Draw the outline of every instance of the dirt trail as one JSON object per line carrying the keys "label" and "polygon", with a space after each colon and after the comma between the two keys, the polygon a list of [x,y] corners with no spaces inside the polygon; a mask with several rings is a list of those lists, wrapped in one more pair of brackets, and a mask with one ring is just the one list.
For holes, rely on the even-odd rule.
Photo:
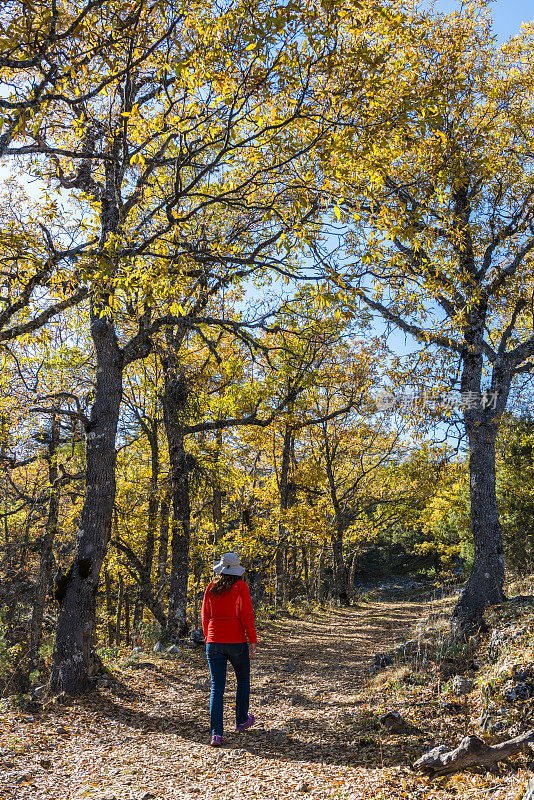
{"label": "dirt trail", "polygon": [[425,603],[379,601],[305,617],[285,617],[266,622],[259,630],[259,655],[253,666],[251,708],[257,716],[257,725],[242,735],[233,732],[232,697],[236,682],[230,669],[225,699],[225,723],[224,748],[209,748],[209,691],[194,686],[209,675],[203,651],[189,652],[174,660],[146,653],[135,669],[123,669],[120,686],[105,686],[72,706],[34,718],[18,714],[0,718],[0,755],[4,760],[0,781],[0,798],[9,798],[131,800],[209,798],[293,798],[301,796],[344,799],[392,797],[387,785],[395,768],[407,761],[399,745],[369,749],[367,741],[354,739],[353,716],[364,703],[365,678],[373,653],[388,649],[404,636],[425,611]]}

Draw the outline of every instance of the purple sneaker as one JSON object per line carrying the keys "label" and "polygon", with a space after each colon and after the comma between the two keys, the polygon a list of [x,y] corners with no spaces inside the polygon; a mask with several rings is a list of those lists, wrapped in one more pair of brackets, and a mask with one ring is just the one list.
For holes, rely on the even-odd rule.
{"label": "purple sneaker", "polygon": [[222,736],[220,735],[212,735],[211,738],[211,743],[210,741],[211,746],[217,746],[217,747],[222,745]]}
{"label": "purple sneaker", "polygon": [[252,726],[255,722],[255,717],[253,714],[249,713],[246,721],[240,724],[236,724],[236,731],[241,732]]}

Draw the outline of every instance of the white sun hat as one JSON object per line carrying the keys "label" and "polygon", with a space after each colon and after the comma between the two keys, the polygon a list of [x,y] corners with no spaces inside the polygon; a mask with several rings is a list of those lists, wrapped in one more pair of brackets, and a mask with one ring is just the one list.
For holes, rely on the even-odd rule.
{"label": "white sun hat", "polygon": [[242,576],[246,570],[240,563],[239,556],[233,552],[224,554],[219,562],[214,563],[213,568],[215,574],[222,574],[238,576]]}

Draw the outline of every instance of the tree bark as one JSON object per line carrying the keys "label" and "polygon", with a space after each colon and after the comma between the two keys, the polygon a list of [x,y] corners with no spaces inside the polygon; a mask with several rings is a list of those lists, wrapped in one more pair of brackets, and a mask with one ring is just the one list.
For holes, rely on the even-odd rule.
{"label": "tree bark", "polygon": [[499,762],[513,755],[532,752],[534,748],[534,729],[512,739],[490,746],[478,737],[473,735],[465,737],[457,748],[450,751],[446,745],[441,745],[429,751],[415,762],[414,768],[420,772],[432,777],[452,774],[471,767],[483,767],[490,770]]}
{"label": "tree bark", "polygon": [[116,623],[115,627],[116,631],[116,644],[118,647],[121,643],[121,620],[123,607],[124,597],[124,580],[123,575],[119,573],[119,587],[117,607],[116,618]]}
{"label": "tree bark", "polygon": [[291,490],[289,479],[290,460],[293,443],[293,429],[286,423],[284,430],[279,486],[280,499],[279,504],[281,518],[278,527],[278,543],[275,556],[275,607],[276,609],[285,598],[287,577],[286,572],[286,545],[288,533],[284,518],[284,513],[291,505],[294,499],[294,494]]}
{"label": "tree bark", "polygon": [[486,606],[502,602],[506,598],[503,589],[505,571],[504,566],[504,555],[496,495],[495,440],[496,431],[483,424],[469,430],[470,455],[469,461],[471,511],[471,530],[474,546],[474,559],[469,577],[460,595],[452,616],[452,628],[455,635],[468,636],[483,626],[483,613]]}
{"label": "tree bark", "polygon": [[91,647],[95,624],[96,596],[100,572],[110,537],[116,488],[115,468],[116,456],[115,443],[122,393],[123,353],[118,343],[114,327],[110,319],[93,310],[91,320],[91,333],[96,355],[97,368],[91,417],[86,432],[86,489],[73,562],[63,580],[62,588],[56,596],[60,603],[51,679],[51,692],[65,692],[72,695],[79,695],[88,689]]}
{"label": "tree bark", "polygon": [[116,639],[115,632],[116,634],[115,621],[113,617],[113,610],[112,593],[111,578],[107,569],[105,569],[104,572],[105,592],[106,604],[107,626],[108,630],[108,646],[113,646]]}
{"label": "tree bark", "polygon": [[511,382],[511,372],[507,363],[502,361],[493,366],[491,389],[498,393],[495,407],[483,407],[479,400],[482,370],[482,356],[477,354],[464,357],[462,376],[462,392],[471,392],[478,401],[464,404],[464,422],[469,441],[469,456],[471,531],[474,547],[474,559],[470,574],[452,614],[451,631],[456,638],[466,638],[484,627],[483,614],[486,606],[502,602],[505,598],[503,586],[505,574],[504,554],[496,493],[496,463],[495,444],[501,415],[506,406]]}
{"label": "tree bark", "polygon": [[171,563],[169,581],[169,597],[167,624],[168,632],[171,637],[181,637],[188,631],[187,616],[187,593],[189,566],[190,528],[189,464],[189,462],[180,426],[170,422],[167,427],[172,478],[172,499],[173,513],[171,551]]}
{"label": "tree bark", "polygon": [[[150,447],[151,459],[151,474],[149,492],[147,519],[147,533],[145,543],[145,548],[143,560],[146,572],[150,575],[154,558],[155,538],[157,523],[157,516],[159,501],[158,493],[159,471],[159,457],[158,428],[157,419],[152,419],[150,425],[145,428]],[[139,626],[142,618],[143,604],[141,593],[138,592],[134,609],[134,617],[133,624],[136,631]]]}
{"label": "tree bark", "polygon": [[164,389],[162,398],[164,423],[168,445],[171,480],[172,507],[173,513],[167,623],[167,634],[172,638],[182,637],[188,631],[187,616],[187,597],[191,522],[189,474],[192,466],[192,460],[185,448],[184,425],[188,413],[189,393],[186,378],[181,372],[178,360],[178,350],[184,334],[180,331],[176,337],[168,330],[167,335],[167,350],[162,359],[164,378]]}
{"label": "tree bark", "polygon": [[169,520],[170,508],[172,496],[171,487],[164,491],[161,501],[160,508],[160,522],[158,546],[157,583],[158,590],[162,587],[166,580],[167,561],[168,553],[169,529]]}
{"label": "tree bark", "polygon": [[306,590],[306,594],[311,598],[311,590],[309,576],[309,568],[307,550],[305,545],[302,545],[301,548],[302,561],[304,573],[304,582]]}
{"label": "tree bark", "polygon": [[325,545],[323,542],[320,552],[318,562],[318,566],[316,580],[316,600],[321,603],[323,602],[323,587],[324,571],[325,549]]}
{"label": "tree bark", "polygon": [[330,495],[335,517],[335,529],[331,540],[333,559],[335,593],[341,606],[349,606],[348,579],[348,571],[344,559],[343,549],[344,543],[345,524],[343,510],[339,500],[337,487],[334,475],[333,458],[328,437],[328,429],[325,423],[323,429],[325,465],[329,485]]}
{"label": "tree bark", "polygon": [[128,647],[131,643],[130,618],[130,593],[128,588],[126,587],[124,597],[124,606],[125,628],[125,643]]}
{"label": "tree bark", "polygon": [[57,453],[60,436],[60,420],[58,415],[54,414],[51,419],[48,441],[48,474],[50,498],[46,526],[41,544],[39,570],[35,590],[30,631],[30,646],[29,657],[30,671],[37,667],[39,656],[39,650],[42,639],[43,621],[47,595],[51,581],[54,561],[53,554],[53,546],[58,528],[60,497],[60,486],[58,482],[58,474]]}
{"label": "tree bark", "polygon": [[213,544],[216,545],[219,540],[224,536],[223,520],[222,513],[222,506],[223,492],[221,487],[220,474],[220,466],[219,462],[223,444],[223,434],[222,429],[217,429],[215,434],[216,436],[216,449],[215,458],[214,477],[212,491],[212,511],[214,531],[213,536]]}

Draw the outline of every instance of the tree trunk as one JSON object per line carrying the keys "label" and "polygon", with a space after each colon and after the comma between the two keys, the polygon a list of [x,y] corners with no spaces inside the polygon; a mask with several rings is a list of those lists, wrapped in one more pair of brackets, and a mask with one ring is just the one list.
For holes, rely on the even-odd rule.
{"label": "tree trunk", "polygon": [[325,464],[333,510],[335,517],[335,531],[332,536],[332,547],[335,591],[339,604],[345,606],[349,606],[348,585],[348,571],[344,561],[343,549],[345,524],[343,510],[339,500],[336,481],[334,475],[333,456],[328,437],[327,425],[323,425],[324,448]]}
{"label": "tree trunk", "polygon": [[[155,542],[155,535],[157,524],[157,515],[159,502],[158,493],[159,471],[159,460],[158,429],[157,420],[152,420],[150,428],[147,427],[147,435],[149,440],[151,456],[151,475],[149,491],[147,522],[147,531],[143,561],[147,575],[151,574],[154,556]],[[133,624],[136,630],[139,626],[142,618],[143,606],[143,600],[140,592],[138,592],[134,610],[134,617]]]}
{"label": "tree trunk", "polygon": [[332,536],[332,546],[334,573],[335,592],[340,605],[345,606],[349,606],[348,585],[348,571],[344,561],[343,550],[343,528],[336,530],[336,534]]}
{"label": "tree trunk", "polygon": [[289,480],[289,473],[291,454],[293,443],[293,430],[286,422],[284,434],[279,484],[280,504],[280,520],[278,528],[278,543],[275,558],[275,609],[285,599],[287,578],[286,569],[286,563],[288,530],[284,518],[284,513],[294,503],[294,495]]}
{"label": "tree trunk", "polygon": [[39,570],[35,591],[30,630],[30,648],[29,657],[30,671],[37,667],[42,636],[44,612],[47,593],[50,586],[54,561],[53,556],[53,544],[58,528],[60,496],[60,487],[57,482],[58,478],[57,452],[60,435],[60,420],[58,415],[54,414],[51,421],[48,443],[48,475],[50,490],[49,506],[45,530],[41,544]]}
{"label": "tree trunk", "polygon": [[349,598],[352,600],[354,599],[354,588],[355,578],[357,563],[357,553],[355,552],[351,560],[351,564],[349,572],[348,585]]}
{"label": "tree trunk", "polygon": [[324,571],[325,549],[325,544],[323,543],[320,553],[317,573],[316,592],[316,598],[318,602],[323,603],[323,589]]}
{"label": "tree trunk", "polygon": [[173,514],[167,624],[167,634],[172,638],[182,637],[188,631],[187,616],[187,596],[189,565],[189,553],[191,529],[190,520],[190,496],[189,475],[193,461],[185,449],[183,426],[188,414],[189,391],[185,376],[181,373],[178,358],[178,349],[183,337],[183,331],[174,337],[171,330],[167,330],[167,349],[162,361],[164,376],[163,415],[168,446],[171,481],[172,505]]}
{"label": "tree trunk", "polygon": [[284,547],[280,544],[276,547],[275,560],[275,609],[276,611],[281,603],[282,603],[284,594],[284,582],[285,577],[284,570]]}
{"label": "tree trunk", "polygon": [[187,620],[187,595],[189,564],[190,530],[189,462],[188,455],[185,449],[183,436],[180,431],[180,427],[171,423],[168,427],[169,450],[172,476],[172,496],[173,514],[171,552],[171,566],[170,570],[167,627],[170,636],[179,637],[185,635],[188,629]]}
{"label": "tree trunk", "polygon": [[160,522],[158,548],[157,581],[157,585],[158,589],[162,587],[166,579],[166,573],[168,552],[169,530],[169,518],[171,499],[171,488],[169,487],[164,493],[161,500],[160,509]]}
{"label": "tree trunk", "polygon": [[219,462],[223,444],[223,434],[221,429],[216,429],[216,445],[215,468],[212,492],[212,511],[214,531],[213,538],[214,546],[223,537],[224,533],[222,513],[222,501],[223,495],[220,478],[220,466]]}
{"label": "tree trunk", "polygon": [[124,606],[125,628],[125,643],[128,647],[131,643],[130,620],[130,593],[128,588],[126,588],[124,596]]}
{"label": "tree trunk", "polygon": [[504,579],[504,558],[501,531],[496,498],[496,477],[495,450],[496,426],[489,426],[483,422],[468,429],[470,451],[469,465],[471,510],[471,530],[474,546],[474,560],[470,574],[453,612],[452,623],[452,632],[459,636],[468,636],[483,626],[483,613],[486,606],[502,602],[505,598],[503,589]]}
{"label": "tree trunk", "polygon": [[51,680],[51,690],[58,693],[62,691],[77,696],[88,689],[91,647],[95,625],[96,597],[101,568],[110,538],[116,487],[115,468],[116,456],[115,443],[122,393],[123,357],[112,321],[92,310],[91,331],[97,363],[93,405],[86,433],[86,489],[73,562],[63,580],[63,584],[56,596],[60,603]]}
{"label": "tree trunk", "polygon": [[117,606],[116,619],[116,644],[118,647],[121,643],[121,620],[123,607],[124,595],[124,579],[122,574],[119,574],[119,589]]}
{"label": "tree trunk", "polygon": [[108,635],[108,646],[113,646],[116,638],[115,633],[116,632],[115,625],[115,621],[113,617],[113,609],[112,594],[111,579],[108,570],[105,568],[104,573],[106,606],[106,608]]}
{"label": "tree trunk", "polygon": [[496,495],[496,468],[495,445],[501,416],[506,407],[512,376],[510,364],[505,357],[494,364],[492,370],[491,391],[495,393],[496,401],[493,408],[490,403],[483,407],[480,394],[482,371],[481,340],[483,336],[484,316],[474,310],[471,314],[473,319],[466,338],[472,352],[464,356],[461,385],[464,402],[464,422],[469,441],[469,455],[471,530],[474,546],[474,560],[468,580],[461,593],[451,618],[451,631],[455,637],[464,639],[484,626],[483,613],[486,606],[501,602],[505,599],[504,590],[504,555]]}
{"label": "tree trunk", "polygon": [[306,546],[302,544],[301,549],[302,561],[304,573],[304,582],[307,596],[311,598],[311,590],[309,578],[309,567]]}

